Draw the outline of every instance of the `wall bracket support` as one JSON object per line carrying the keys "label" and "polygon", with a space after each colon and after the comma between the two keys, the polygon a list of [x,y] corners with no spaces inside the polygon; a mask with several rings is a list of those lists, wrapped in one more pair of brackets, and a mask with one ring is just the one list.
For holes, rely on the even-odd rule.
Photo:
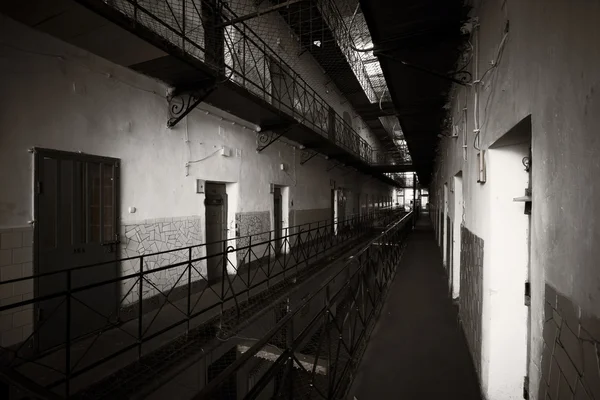
{"label": "wall bracket support", "polygon": [[280,138],[287,132],[292,128],[289,126],[284,128],[274,128],[263,131],[257,134],[257,152],[259,153],[263,151]]}
{"label": "wall bracket support", "polygon": [[327,167],[327,172],[328,172],[336,168],[336,167],[343,166],[344,164],[340,162],[335,162],[334,165],[328,168]]}
{"label": "wall bracket support", "polygon": [[186,116],[212,93],[216,88],[216,84],[213,83],[197,90],[186,92],[180,92],[168,97],[168,106],[169,118],[167,122],[167,128],[173,128]]}
{"label": "wall bracket support", "polygon": [[304,165],[318,154],[317,152],[309,149],[303,149],[301,155],[300,165]]}

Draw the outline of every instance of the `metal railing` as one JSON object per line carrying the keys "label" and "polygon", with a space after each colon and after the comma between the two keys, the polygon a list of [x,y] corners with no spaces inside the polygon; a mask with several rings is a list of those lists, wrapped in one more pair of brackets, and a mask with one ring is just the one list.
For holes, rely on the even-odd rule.
{"label": "metal railing", "polygon": [[82,3],[92,5],[99,2],[119,12],[127,18],[132,26],[142,26],[151,31],[171,46],[175,46],[178,52],[194,58],[208,65],[223,82],[228,81],[237,84],[264,101],[320,134],[368,164],[374,163],[372,146],[353,129],[276,51],[244,22],[233,22],[239,17],[228,4],[219,0],[77,0]]}
{"label": "metal railing", "polygon": [[[379,235],[361,248],[332,276],[306,298],[293,302],[292,297],[287,300],[287,313],[262,337],[238,347],[238,357],[223,369],[222,373],[209,382],[194,399],[219,399],[229,391],[239,398],[248,399],[274,398],[279,399],[343,399],[362,355],[401,258],[407,234],[414,228],[416,213],[410,213],[389,227]],[[248,385],[239,385],[239,381],[247,379]],[[240,392],[239,388],[245,386],[248,390]],[[247,376],[243,371],[251,371]]]}
{"label": "metal railing", "polygon": [[318,0],[316,4],[342,52],[346,58],[349,65],[368,98],[372,103],[380,101],[363,61],[358,52],[353,49],[358,47],[353,38],[336,4],[331,0]]}
{"label": "metal railing", "polygon": [[[208,338],[233,332],[239,324],[248,323],[253,314],[276,296],[319,267],[321,261],[357,244],[377,226],[385,226],[401,215],[399,209],[387,208],[339,220],[320,221],[284,228],[282,232],[270,231],[208,243],[51,272],[0,282],[0,289],[6,285],[18,285],[30,281],[38,287],[44,283],[54,285],[39,296],[39,289],[34,298],[0,307],[0,313],[25,310],[45,312],[36,322],[32,333],[18,345],[0,348],[0,367],[14,371],[53,392],[69,396],[84,389],[103,377],[156,351],[179,336],[200,332]],[[98,271],[116,271],[116,275],[98,278]],[[116,293],[116,299],[101,298],[106,293]],[[47,348],[40,348],[43,339],[53,344]],[[113,301],[116,305],[107,310],[104,305]]]}

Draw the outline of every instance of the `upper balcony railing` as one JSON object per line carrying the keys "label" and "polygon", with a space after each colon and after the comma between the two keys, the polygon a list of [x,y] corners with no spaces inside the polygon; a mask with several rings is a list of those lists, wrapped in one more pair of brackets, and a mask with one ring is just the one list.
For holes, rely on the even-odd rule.
{"label": "upper balcony railing", "polygon": [[239,17],[227,3],[216,0],[79,0],[85,3],[99,1],[126,16],[133,24],[145,27],[188,56],[193,57],[209,66],[223,82],[227,81],[235,83],[316,132],[368,164],[375,164],[373,147],[352,128],[289,64],[243,21],[236,21]]}
{"label": "upper balcony railing", "polygon": [[352,36],[339,10],[332,0],[318,0],[316,3],[324,19],[332,33],[340,49],[346,58],[350,66],[370,102],[377,102],[380,100],[372,83],[366,67],[359,53],[354,49],[358,47],[353,40]]}

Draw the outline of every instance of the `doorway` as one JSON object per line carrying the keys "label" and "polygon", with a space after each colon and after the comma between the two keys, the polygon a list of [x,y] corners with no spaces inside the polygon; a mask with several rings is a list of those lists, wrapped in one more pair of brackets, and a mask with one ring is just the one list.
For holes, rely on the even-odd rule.
{"label": "doorway", "polygon": [[531,140],[531,118],[527,117],[490,146],[486,159],[487,178],[485,186],[489,186],[489,209],[494,211],[490,214],[489,238],[485,245],[486,249],[484,256],[484,293],[494,293],[483,300],[488,305],[484,309],[483,322],[484,320],[482,344],[488,360],[488,390],[490,397],[507,396],[515,398],[522,394],[523,386],[523,377],[527,375],[528,346],[529,338],[529,304],[528,291],[530,252],[530,230],[531,192],[537,189],[531,185],[531,160],[530,156]]}
{"label": "doorway", "polygon": [[280,187],[275,187],[273,195],[274,203],[273,207],[274,213],[273,212],[274,220],[274,228],[275,250],[275,254],[277,255],[281,254],[283,245],[282,244],[283,217],[282,208],[282,193]]}
{"label": "doorway", "polygon": [[332,220],[333,232],[336,236],[342,228],[345,223],[346,213],[346,199],[343,192],[343,189],[332,189]]}
{"label": "doorway", "polygon": [[454,201],[453,224],[453,242],[452,247],[453,251],[452,260],[452,279],[451,277],[452,298],[456,300],[460,294],[460,273],[461,231],[461,226],[463,222],[463,209],[464,211],[463,197],[462,171],[454,176]]}
{"label": "doorway", "polygon": [[448,206],[448,185],[449,184],[445,183],[443,189],[444,191],[442,219],[443,229],[442,246],[443,244],[443,264],[449,274],[448,265],[449,241],[448,230],[448,217],[449,219],[448,211],[449,207]]}
{"label": "doorway", "polygon": [[[117,263],[111,261],[117,260],[119,200],[119,159],[44,149],[35,149],[34,176],[36,188],[34,199],[35,227],[35,274],[45,274],[91,264],[100,265],[71,272],[54,274],[36,279],[35,286],[36,297],[48,295],[83,286],[118,278]],[[71,339],[100,330],[110,322],[115,322],[119,295],[117,283],[113,282],[71,294],[69,310],[65,298],[61,297],[39,302],[36,306],[36,349],[42,351],[64,343],[68,324]]]}
{"label": "doorway", "polygon": [[207,266],[207,281],[212,284],[222,278],[223,271],[225,267],[223,255],[225,248],[227,236],[227,203],[226,184],[207,182],[205,188],[205,209]]}
{"label": "doorway", "polygon": [[[273,58],[270,58],[269,62],[271,83],[271,95],[273,100],[272,103],[280,108],[282,106],[292,110],[294,106],[292,85],[290,82],[290,74],[288,66],[283,65]],[[301,112],[304,110],[296,110]]]}

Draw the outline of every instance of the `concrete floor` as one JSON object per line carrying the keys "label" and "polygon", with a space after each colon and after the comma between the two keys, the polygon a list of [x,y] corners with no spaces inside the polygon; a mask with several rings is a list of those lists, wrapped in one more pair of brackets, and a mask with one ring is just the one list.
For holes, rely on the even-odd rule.
{"label": "concrete floor", "polygon": [[409,237],[405,254],[364,354],[348,398],[360,400],[380,399],[419,400],[459,399],[463,400],[482,399],[476,374],[462,331],[458,323],[457,312],[448,295],[447,279],[442,264],[442,256],[435,242],[433,231],[428,215],[424,213],[418,222],[416,231]]}

